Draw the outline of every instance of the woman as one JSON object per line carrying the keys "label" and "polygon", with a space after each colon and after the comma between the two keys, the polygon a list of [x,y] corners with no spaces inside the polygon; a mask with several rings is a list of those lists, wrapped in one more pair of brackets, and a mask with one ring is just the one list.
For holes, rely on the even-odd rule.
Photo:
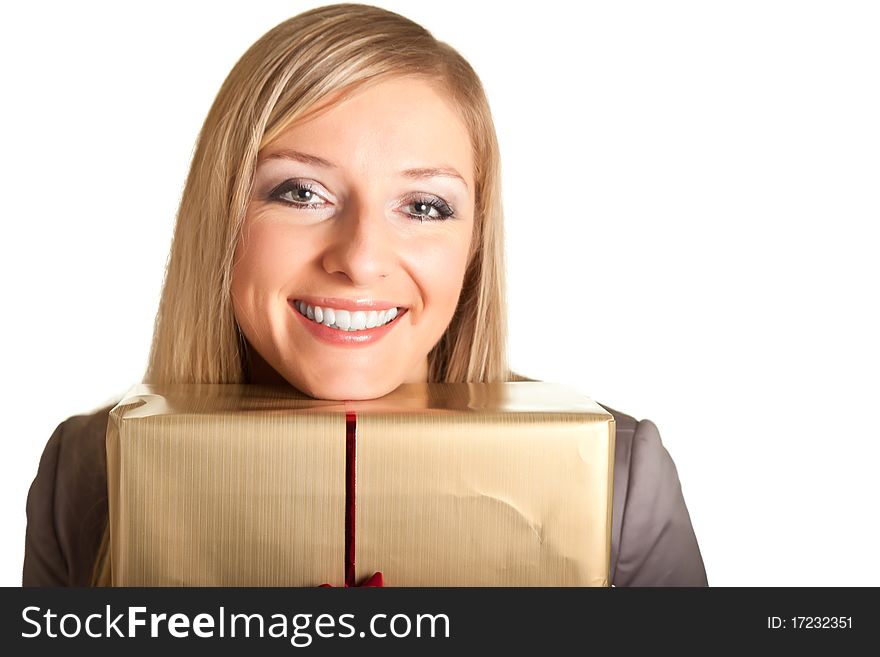
{"label": "woman", "polygon": [[[243,55],[223,84],[201,131],[179,210],[145,382],[287,383],[316,398],[361,399],[380,397],[403,383],[420,381],[477,382],[529,380],[510,371],[507,364],[503,239],[498,145],[488,104],[480,80],[462,56],[418,25],[394,13],[368,5],[340,4],[309,10],[272,28]],[[105,434],[110,406],[62,421],[49,440],[28,496],[24,585],[109,584]],[[607,408],[616,420],[611,578],[614,585],[707,585],[705,572],[675,468],[654,424]]]}

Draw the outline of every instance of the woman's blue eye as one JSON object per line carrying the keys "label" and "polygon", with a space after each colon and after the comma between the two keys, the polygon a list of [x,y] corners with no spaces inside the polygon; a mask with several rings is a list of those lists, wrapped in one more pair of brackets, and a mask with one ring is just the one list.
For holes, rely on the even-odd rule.
{"label": "woman's blue eye", "polygon": [[[321,207],[326,201],[311,184],[294,179],[283,182],[269,193],[269,198],[283,203],[298,209],[309,209]],[[412,207],[412,211],[404,212],[413,219],[421,222],[430,221],[441,221],[454,217],[454,210],[443,199],[433,196],[420,196],[411,199],[404,209]],[[323,202],[315,202],[315,199],[322,199]]]}

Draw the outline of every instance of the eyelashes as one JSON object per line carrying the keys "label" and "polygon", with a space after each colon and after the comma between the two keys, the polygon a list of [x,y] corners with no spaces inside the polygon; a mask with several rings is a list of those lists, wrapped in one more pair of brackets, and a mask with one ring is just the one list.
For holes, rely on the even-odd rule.
{"label": "eyelashes", "polygon": [[[321,198],[314,186],[310,184],[295,179],[291,179],[283,182],[269,193],[269,199],[279,201],[288,205],[303,209],[308,209],[320,207],[321,203],[312,202],[312,198],[316,197]],[[291,199],[286,199],[282,197],[290,193],[294,194]],[[301,194],[307,194],[308,198],[301,198]]]}
{"label": "eyelashes", "polygon": [[[326,202],[312,183],[298,179],[287,179],[271,191],[268,196],[269,200],[276,201],[297,209],[305,210],[322,208]],[[442,198],[428,194],[415,194],[407,197],[407,203],[404,207],[415,207],[415,212],[404,212],[413,219],[421,222],[430,221],[443,221],[455,217],[455,213],[452,207]],[[324,202],[317,202],[313,199],[323,199]]]}

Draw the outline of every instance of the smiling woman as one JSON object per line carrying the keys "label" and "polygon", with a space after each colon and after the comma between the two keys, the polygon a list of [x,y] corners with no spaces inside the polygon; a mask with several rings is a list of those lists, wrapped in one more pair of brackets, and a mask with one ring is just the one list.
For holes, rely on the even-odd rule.
{"label": "smiling woman", "polygon": [[449,326],[458,305],[474,235],[473,155],[467,126],[437,84],[422,76],[398,75],[346,90],[293,124],[260,152],[254,186],[236,253],[231,292],[236,319],[245,337],[254,383],[287,381],[310,396],[326,399],[368,399],[383,396],[405,382],[427,382],[429,377],[428,355]]}
{"label": "smiling woman", "polygon": [[[367,5],[339,4],[306,11],[267,31],[239,60],[223,84],[202,129],[182,199],[157,319],[146,382],[287,382],[313,395],[355,399],[379,395],[406,381],[502,381],[514,376],[507,366],[503,239],[498,167],[498,145],[486,96],[477,75],[461,55],[417,24],[393,12]],[[392,351],[392,340],[380,340],[370,350],[340,349],[311,339],[287,302],[312,298],[336,298],[336,309],[350,311],[381,299],[405,308],[392,331],[401,333],[394,345],[406,345],[405,358],[386,360],[380,375],[375,365]]]}
{"label": "smiling woman", "polygon": [[[479,77],[459,53],[407,17],[369,5],[337,4],[306,11],[274,27],[248,49],[225,79],[202,128],[181,200],[144,383],[279,383],[321,399],[354,400],[381,397],[406,382],[488,382],[528,380],[508,368],[504,250],[498,144],[488,103]],[[27,585],[109,584],[105,434],[110,407],[62,421],[48,442],[29,493],[23,582]],[[662,445],[655,425],[606,407],[616,421],[611,560],[611,580],[615,585],[706,584],[706,576],[672,459]]]}

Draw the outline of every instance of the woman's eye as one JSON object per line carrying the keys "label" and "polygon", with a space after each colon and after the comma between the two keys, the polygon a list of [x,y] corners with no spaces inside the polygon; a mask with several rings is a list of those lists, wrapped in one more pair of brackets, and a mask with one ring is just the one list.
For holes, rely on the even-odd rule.
{"label": "woman's eye", "polygon": [[411,217],[420,221],[439,221],[447,219],[454,215],[454,211],[446,202],[439,198],[435,197],[421,199],[420,198],[412,201],[404,207],[413,209],[405,212],[411,216]]}
{"label": "woman's eye", "polygon": [[270,198],[279,200],[289,205],[299,208],[312,208],[321,206],[326,201],[315,189],[311,184],[295,180],[289,180],[276,187],[270,194]]}
{"label": "woman's eye", "polygon": [[[317,192],[316,187],[311,183],[296,179],[290,179],[280,184],[269,194],[269,198],[293,207],[297,209],[310,209],[322,207],[329,202]],[[404,208],[404,213],[413,219],[421,222],[428,221],[440,221],[454,217],[454,211],[443,199],[433,196],[412,198]]]}

